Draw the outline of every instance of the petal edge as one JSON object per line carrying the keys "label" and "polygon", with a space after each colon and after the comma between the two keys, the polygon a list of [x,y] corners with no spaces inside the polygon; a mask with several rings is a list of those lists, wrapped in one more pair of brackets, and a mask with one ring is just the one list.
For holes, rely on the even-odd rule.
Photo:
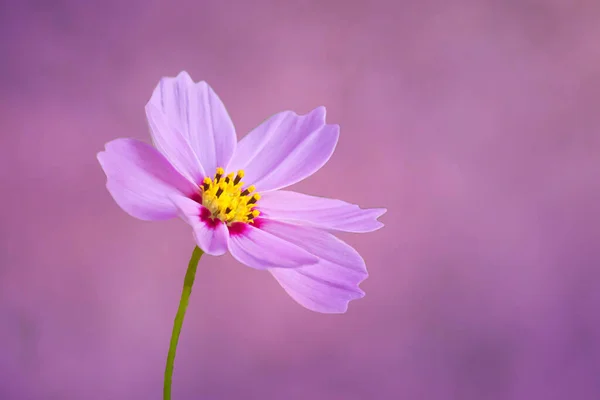
{"label": "petal edge", "polygon": [[313,311],[324,313],[343,313],[347,311],[349,301],[364,297],[364,292],[357,286],[369,276],[364,261],[358,252],[340,239],[329,233],[316,228],[297,226],[277,221],[266,220],[263,224],[263,229],[272,234],[296,244],[317,256],[321,260],[317,264],[294,269],[269,269],[271,273],[278,282],[293,299],[304,307]]}
{"label": "petal edge", "polygon": [[271,191],[294,184],[308,177],[317,171],[327,162],[334,152],[339,136],[339,126],[325,123],[326,108],[321,106],[316,108],[304,115],[299,115],[291,111],[285,111],[272,116],[249,133],[239,142],[230,167],[231,170],[245,169],[246,174],[245,181],[254,185],[260,192]]}
{"label": "petal edge", "polygon": [[207,212],[210,216],[210,212],[203,206],[192,199],[180,196],[171,196],[171,200],[178,210],[180,218],[181,218],[192,227],[196,243],[204,252],[210,255],[217,256],[225,254],[227,250],[229,237],[226,226],[220,221],[213,221],[208,218]]}
{"label": "petal edge", "polygon": [[229,245],[229,250],[234,258],[243,264],[256,269],[281,268],[296,268],[317,263],[320,260],[312,254],[292,243],[275,236],[251,225],[246,225],[245,229],[239,233],[230,234]]}
{"label": "petal edge", "polygon": [[292,191],[279,190],[271,192],[263,193],[259,205],[259,210],[271,219],[281,220],[302,225],[312,226],[327,229],[359,233],[372,232],[385,226],[378,220],[388,209],[382,208],[363,209],[356,205],[340,200],[308,195]]}
{"label": "petal edge", "polygon": [[144,220],[161,220],[170,219],[176,216],[177,211],[168,197],[173,194],[188,195],[195,191],[195,186],[175,169],[162,154],[148,144],[135,139],[121,138],[107,143],[104,151],[98,153],[97,158],[107,178],[107,189],[117,204],[126,212],[136,218]]}
{"label": "petal edge", "polygon": [[235,150],[237,140],[234,125],[222,101],[212,88],[205,81],[195,82],[186,71],[182,71],[175,77],[163,77],[153,92],[149,103],[155,106],[167,116],[168,122],[171,126],[179,130],[185,136],[203,168],[204,172],[210,175],[219,167],[227,168]]}

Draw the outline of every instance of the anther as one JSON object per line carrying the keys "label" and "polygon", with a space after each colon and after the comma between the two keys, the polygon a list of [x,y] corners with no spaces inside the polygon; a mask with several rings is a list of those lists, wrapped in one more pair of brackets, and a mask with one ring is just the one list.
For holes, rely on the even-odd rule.
{"label": "anther", "polygon": [[247,215],[246,214],[246,218],[248,218],[248,220],[252,221],[252,220],[260,215],[260,211],[256,210],[252,210],[252,212]]}
{"label": "anther", "polygon": [[233,173],[229,173],[231,174],[227,175],[224,181],[226,182],[224,183],[228,183],[233,179],[234,175]]}
{"label": "anther", "polygon": [[215,180],[216,181],[218,181],[222,176],[225,172],[223,168],[219,167],[218,167],[216,171]]}
{"label": "anther", "polygon": [[234,180],[234,185],[237,185],[244,176],[245,174],[243,170],[239,170],[241,171],[238,171],[236,176]]}
{"label": "anther", "polygon": [[210,178],[209,177],[205,177],[203,181],[203,188],[205,191],[209,189],[211,183],[212,183]]}
{"label": "anther", "polygon": [[223,192],[224,191],[223,186],[220,186],[215,195],[216,195],[217,198],[220,197],[220,196]]}
{"label": "anther", "polygon": [[247,188],[241,193],[241,196],[245,196],[254,191],[256,186],[252,185]]}
{"label": "anther", "polygon": [[251,199],[246,203],[249,204],[253,204],[260,200],[261,196],[258,194],[254,194]]}

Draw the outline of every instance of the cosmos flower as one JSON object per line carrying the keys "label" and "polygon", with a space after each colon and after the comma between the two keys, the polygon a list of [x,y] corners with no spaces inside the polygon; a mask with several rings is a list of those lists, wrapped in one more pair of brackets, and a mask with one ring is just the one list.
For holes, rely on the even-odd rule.
{"label": "cosmos flower", "polygon": [[268,270],[292,298],[305,307],[318,312],[345,313],[349,301],[365,296],[358,286],[368,275],[364,261],[357,251],[329,231],[371,232],[384,226],[377,219],[386,209],[366,209],[338,200],[312,196],[282,189],[309,177],[323,166],[331,156],[338,141],[339,126],[325,123],[325,107],[319,107],[302,116],[288,110],[273,115],[238,142],[233,124],[221,100],[206,82],[195,83],[185,71],[174,77],[162,78],[145,107],[154,146],[134,139],[120,138],[107,143],[104,151],[98,154],[98,159],[107,177],[107,188],[118,205],[131,216],[144,220],[165,220],[179,216],[191,226],[198,247],[208,254],[216,256],[229,252],[238,261],[254,269]]}

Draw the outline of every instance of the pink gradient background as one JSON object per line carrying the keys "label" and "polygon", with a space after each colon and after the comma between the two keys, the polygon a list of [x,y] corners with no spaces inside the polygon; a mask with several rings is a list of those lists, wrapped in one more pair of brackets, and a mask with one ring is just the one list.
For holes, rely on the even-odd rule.
{"label": "pink gradient background", "polygon": [[386,206],[385,229],[366,235],[340,235],[364,255],[370,273],[364,299],[352,303],[346,315],[321,315],[305,310],[292,301],[269,275],[240,265],[229,256],[202,259],[180,343],[174,379],[174,399],[393,400],[600,399],[600,96],[600,2],[594,0],[368,1],[312,1],[3,0],[0,5],[0,398],[4,400],[78,400],[161,399],[165,355],[186,265],[194,244],[189,227],[179,220],[151,224],[131,218],[118,208],[104,187],[105,177],[94,155],[110,140],[120,136],[150,140],[143,108],[159,78],[186,69],[196,80],[207,80],[223,99],[241,136],[271,114],[288,108],[303,113],[321,104],[328,108],[328,121],[342,125],[339,146],[326,168],[293,189],[354,202],[366,207]]}

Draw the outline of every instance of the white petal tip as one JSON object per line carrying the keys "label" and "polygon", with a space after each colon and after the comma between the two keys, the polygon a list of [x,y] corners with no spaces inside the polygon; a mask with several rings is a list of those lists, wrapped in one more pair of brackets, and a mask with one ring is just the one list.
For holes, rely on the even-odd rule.
{"label": "white petal tip", "polygon": [[322,115],[322,117],[325,121],[327,111],[325,106],[318,106],[311,112],[313,112],[319,115]]}
{"label": "white petal tip", "polygon": [[177,74],[176,79],[183,79],[193,81],[193,80],[190,75],[186,70],[183,70]]}
{"label": "white petal tip", "polygon": [[202,249],[205,253],[211,256],[222,256],[226,253],[226,249]]}
{"label": "white petal tip", "polygon": [[388,210],[385,208],[376,208],[376,218],[378,218],[384,215]]}

